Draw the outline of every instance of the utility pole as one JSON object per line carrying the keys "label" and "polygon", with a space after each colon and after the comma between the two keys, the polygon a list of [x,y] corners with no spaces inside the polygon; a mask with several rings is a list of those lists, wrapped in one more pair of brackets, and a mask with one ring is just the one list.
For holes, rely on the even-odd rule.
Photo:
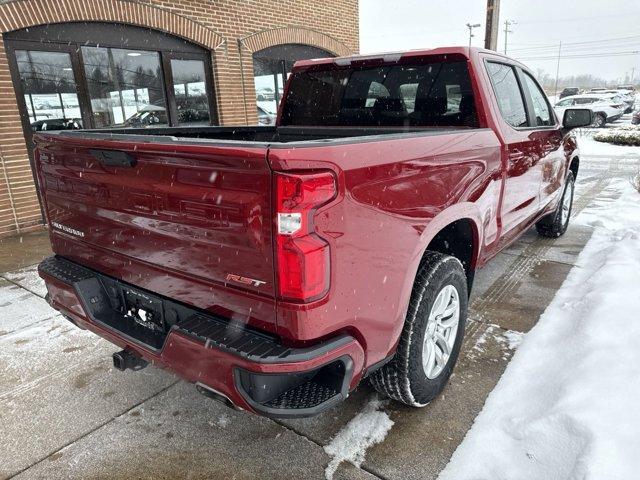
{"label": "utility pole", "polygon": [[557,62],[556,77],[555,81],[554,94],[557,100],[558,90],[559,68],[560,64],[561,50],[562,44],[560,40],[559,46]]}
{"label": "utility pole", "polygon": [[508,28],[512,25],[517,24],[517,22],[513,20],[505,20],[504,25],[505,23],[504,34],[504,52],[506,56],[507,50],[507,44],[508,34],[514,32]]}
{"label": "utility pole", "polygon": [[480,27],[480,24],[479,23],[473,24],[467,23],[466,25],[469,30],[469,47],[471,47],[472,39],[474,36],[472,32],[474,28],[479,27]]}
{"label": "utility pole", "polygon": [[499,23],[499,12],[500,0],[487,0],[486,24],[485,33],[485,38],[484,47],[489,50],[497,51],[497,43]]}

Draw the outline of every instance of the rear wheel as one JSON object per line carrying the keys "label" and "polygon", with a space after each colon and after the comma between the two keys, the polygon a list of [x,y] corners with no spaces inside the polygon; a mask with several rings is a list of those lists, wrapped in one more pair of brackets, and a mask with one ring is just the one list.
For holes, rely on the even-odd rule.
{"label": "rear wheel", "polygon": [[601,128],[605,126],[606,122],[606,116],[602,113],[596,113],[594,116],[593,126],[597,128]]}
{"label": "rear wheel", "polygon": [[424,406],[439,394],[445,385],[457,360],[465,328],[468,300],[466,276],[462,264],[454,257],[435,252],[427,251],[417,274],[405,323],[394,359],[389,363],[371,375],[371,382],[378,392],[411,406]]}
{"label": "rear wheel", "polygon": [[564,234],[568,228],[572,207],[575,185],[573,173],[569,171],[566,181],[562,197],[555,211],[539,220],[535,225],[538,233],[542,236],[555,238]]}

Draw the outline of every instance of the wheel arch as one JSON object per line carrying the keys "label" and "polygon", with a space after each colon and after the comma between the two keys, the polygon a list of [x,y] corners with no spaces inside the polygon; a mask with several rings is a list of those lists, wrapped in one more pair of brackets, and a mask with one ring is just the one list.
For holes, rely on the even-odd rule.
{"label": "wheel arch", "polygon": [[435,251],[453,256],[462,262],[467,278],[467,286],[470,294],[483,236],[482,220],[476,206],[471,203],[460,203],[452,206],[436,215],[422,234],[419,249],[416,255],[417,260],[414,274],[411,279],[412,285],[415,280],[415,275],[427,251]]}

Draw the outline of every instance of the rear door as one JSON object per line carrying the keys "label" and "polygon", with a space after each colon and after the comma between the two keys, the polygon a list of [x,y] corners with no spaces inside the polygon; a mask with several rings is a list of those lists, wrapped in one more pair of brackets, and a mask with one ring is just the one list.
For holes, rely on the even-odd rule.
{"label": "rear door", "polygon": [[[145,136],[78,133],[78,134],[36,135],[36,155],[40,184],[56,253],[98,270],[156,292],[203,308],[224,307],[230,315],[241,312],[249,317],[258,315],[260,327],[275,322],[273,309],[259,311],[260,297],[269,305],[274,295],[274,276],[271,228],[271,173],[266,160],[267,145],[254,143],[244,147],[240,142],[214,143]],[[255,296],[252,301],[245,293]]]}

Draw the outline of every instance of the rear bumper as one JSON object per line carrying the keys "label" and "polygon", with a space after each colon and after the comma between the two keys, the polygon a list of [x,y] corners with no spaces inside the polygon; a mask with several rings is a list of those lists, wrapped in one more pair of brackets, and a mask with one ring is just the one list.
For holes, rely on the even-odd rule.
{"label": "rear bumper", "polygon": [[196,383],[203,392],[226,400],[237,408],[272,417],[303,417],[318,414],[345,399],[349,392],[356,387],[362,375],[364,360],[364,352],[359,342],[349,335],[340,335],[309,347],[292,348],[282,344],[276,338],[145,291],[143,293],[159,305],[167,324],[168,333],[159,338],[139,334],[142,328],[125,315],[118,301],[121,289],[136,288],[60,257],[50,257],[39,265],[39,274],[46,281],[49,303],[79,327],[88,329],[120,347],[136,354],[153,364],[169,369],[190,382]]}

